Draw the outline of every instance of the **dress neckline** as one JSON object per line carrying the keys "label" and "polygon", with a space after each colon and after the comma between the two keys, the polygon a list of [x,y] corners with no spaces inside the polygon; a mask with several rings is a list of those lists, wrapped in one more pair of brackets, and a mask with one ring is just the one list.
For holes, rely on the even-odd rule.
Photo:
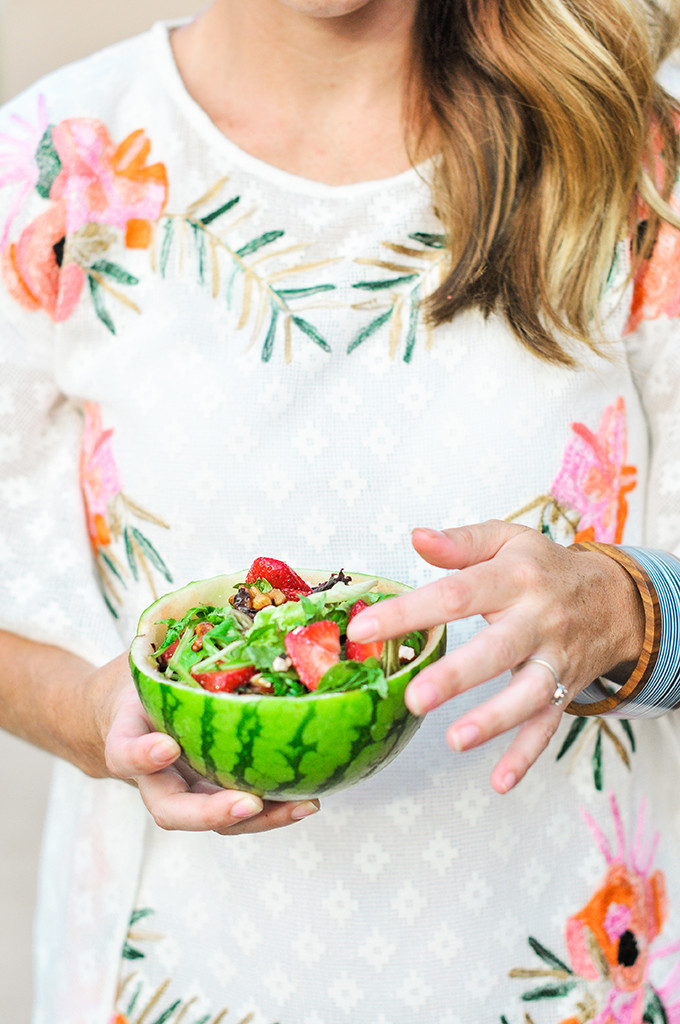
{"label": "dress neckline", "polygon": [[188,22],[189,18],[155,23],[150,30],[151,44],[151,55],[164,88],[172,101],[183,113],[185,117],[216,151],[223,151],[225,156],[260,178],[283,190],[330,199],[342,199],[373,195],[410,184],[421,188],[431,161],[427,160],[394,176],[346,184],[334,185],[297,175],[267,163],[244,150],[223,133],[187,90],[176,63],[170,40],[172,30]]}

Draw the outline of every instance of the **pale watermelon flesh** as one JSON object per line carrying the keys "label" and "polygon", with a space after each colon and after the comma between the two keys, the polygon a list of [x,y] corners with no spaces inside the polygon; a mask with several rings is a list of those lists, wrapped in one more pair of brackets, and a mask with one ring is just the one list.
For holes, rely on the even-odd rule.
{"label": "pale watermelon flesh", "polygon": [[[383,692],[372,686],[333,692],[307,692],[300,696],[216,693],[168,679],[156,664],[156,652],[164,642],[168,619],[182,620],[188,610],[199,606],[224,607],[245,575],[241,572],[191,584],[158,600],[141,615],[138,634],[130,648],[130,666],[141,699],[154,728],[172,735],[181,746],[184,760],[198,773],[227,788],[238,789],[276,800],[304,799],[339,790],[369,777],[387,764],[405,747],[421,723],[404,705],[404,689],[414,675],[445,652],[446,636],[444,626],[426,632],[421,653],[387,677]],[[379,593],[397,594],[409,588],[401,584],[351,573],[353,584],[374,582]],[[324,582],[329,573],[296,570],[312,587]]]}

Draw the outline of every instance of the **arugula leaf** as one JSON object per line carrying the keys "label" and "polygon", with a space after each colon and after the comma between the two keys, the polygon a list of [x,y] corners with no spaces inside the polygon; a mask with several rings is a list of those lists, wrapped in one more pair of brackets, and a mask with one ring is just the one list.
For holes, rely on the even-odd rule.
{"label": "arugula leaf", "polygon": [[388,684],[384,673],[377,659],[369,658],[364,661],[356,661],[350,660],[342,661],[330,667],[322,677],[316,691],[317,693],[334,692],[345,692],[356,689],[369,689],[376,690],[381,697],[386,697],[388,693]]}

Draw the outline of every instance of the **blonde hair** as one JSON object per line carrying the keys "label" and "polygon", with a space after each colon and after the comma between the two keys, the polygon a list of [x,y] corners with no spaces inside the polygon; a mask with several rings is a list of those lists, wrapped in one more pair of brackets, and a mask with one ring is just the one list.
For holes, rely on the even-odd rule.
{"label": "blonde hair", "polygon": [[660,63],[679,39],[680,2],[673,0],[664,7],[647,0],[420,0],[415,23],[415,77],[421,99],[420,124],[434,130],[439,157],[434,161],[434,202],[445,231],[450,257],[449,276],[428,300],[428,315],[437,324],[472,306],[503,313],[519,340],[541,358],[573,366],[572,339],[598,349],[598,306],[617,243],[630,235],[633,270],[650,255],[661,218],[678,222],[667,203],[678,167],[678,107],[654,80]]}

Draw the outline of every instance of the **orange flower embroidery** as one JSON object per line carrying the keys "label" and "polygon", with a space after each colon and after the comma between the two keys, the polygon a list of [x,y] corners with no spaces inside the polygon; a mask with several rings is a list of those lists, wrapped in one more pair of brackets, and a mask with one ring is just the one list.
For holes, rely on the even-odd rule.
{"label": "orange flower embroidery", "polygon": [[660,227],[652,255],[641,268],[635,278],[633,296],[629,318],[625,328],[625,333],[629,333],[637,328],[644,319],[655,319],[664,314],[670,318],[680,315],[680,231],[665,222]]}
{"label": "orange flower embroidery", "polygon": [[[652,869],[660,834],[646,835],[644,802],[640,808],[634,832],[627,839],[615,796],[609,794],[616,840],[613,848],[595,821],[585,812],[584,817],[607,864],[607,870],[603,882],[585,906],[567,920],[566,931],[569,963],[532,937],[528,942],[541,961],[541,967],[513,969],[510,977],[537,979],[540,987],[523,993],[522,1000],[535,1002],[569,997],[573,1002],[561,1024],[680,1024],[680,940],[659,948],[657,943],[667,916],[665,881],[661,871]],[[654,984],[649,976],[652,964],[672,955],[675,959],[661,984]],[[580,1013],[573,1016],[574,1000]]]}

